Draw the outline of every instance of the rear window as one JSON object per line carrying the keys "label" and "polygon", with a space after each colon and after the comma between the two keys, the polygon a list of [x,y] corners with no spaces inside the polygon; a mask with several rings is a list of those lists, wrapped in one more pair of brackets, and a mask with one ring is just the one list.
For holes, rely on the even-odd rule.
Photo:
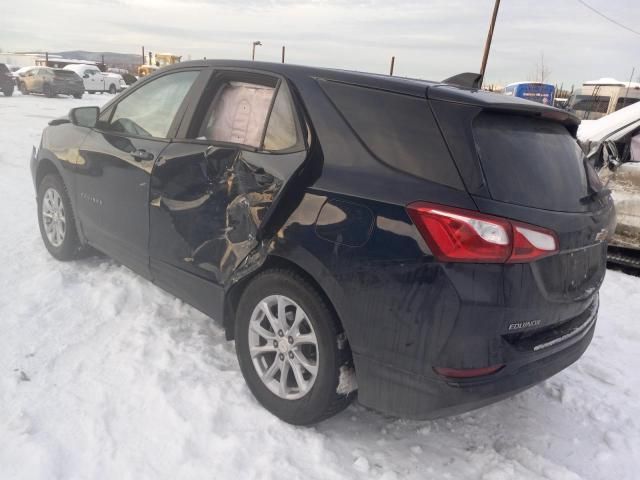
{"label": "rear window", "polygon": [[366,147],[381,161],[402,171],[421,178],[458,189],[463,189],[460,177],[433,117],[426,99],[323,80],[320,85]]}
{"label": "rear window", "polygon": [[75,78],[76,76],[75,72],[68,70],[56,69],[58,70],[54,70],[55,75],[59,77],[64,77]]}
{"label": "rear window", "polygon": [[572,212],[586,211],[586,206],[580,200],[589,195],[583,154],[576,142],[563,125],[553,122],[524,117],[483,113],[474,120],[473,128],[478,152],[491,197],[499,201],[548,210]]}

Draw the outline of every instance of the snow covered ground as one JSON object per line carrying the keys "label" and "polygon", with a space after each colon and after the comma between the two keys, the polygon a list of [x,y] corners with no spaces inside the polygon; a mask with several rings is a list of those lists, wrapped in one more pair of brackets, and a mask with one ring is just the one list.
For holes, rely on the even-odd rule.
{"label": "snow covered ground", "polygon": [[73,106],[103,104],[110,95],[88,95],[81,100],[14,95],[11,99],[0,96],[0,336],[0,479],[223,479],[280,478],[339,479],[343,478],[414,479],[635,479],[640,465],[640,278],[609,270],[602,292],[600,318],[592,345],[580,362],[535,388],[498,404],[456,417],[428,422],[404,421],[383,416],[355,404],[338,416],[314,428],[294,428],[273,418],[254,401],[240,375],[232,344],[225,342],[221,326],[109,259],[96,257],[67,264],[54,261],[42,246],[37,226],[34,193],[28,166],[29,153],[49,119],[63,115]]}

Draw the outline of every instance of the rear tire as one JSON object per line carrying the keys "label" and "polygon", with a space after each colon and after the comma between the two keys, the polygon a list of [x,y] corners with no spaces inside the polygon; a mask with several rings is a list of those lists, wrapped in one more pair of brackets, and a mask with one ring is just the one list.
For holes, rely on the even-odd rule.
{"label": "rear tire", "polygon": [[[290,270],[279,269],[264,272],[255,277],[242,294],[236,318],[235,333],[236,351],[242,373],[253,395],[267,410],[287,423],[298,425],[311,425],[334,415],[346,408],[355,397],[355,393],[337,394],[342,367],[351,365],[351,354],[346,341],[341,341],[342,328],[335,314],[322,295],[306,278]],[[271,312],[271,321],[266,314],[263,305]],[[272,322],[283,327],[275,331]],[[282,379],[282,371],[287,371],[284,383]],[[284,298],[281,308],[279,301]],[[279,323],[284,316],[284,323]]]}
{"label": "rear tire", "polygon": [[13,88],[9,89],[7,89],[3,90],[3,92],[4,96],[8,97],[12,96],[13,92]]}
{"label": "rear tire", "polygon": [[76,99],[81,99],[83,96],[83,94],[75,94],[72,96]]}
{"label": "rear tire", "polygon": [[111,84],[109,88],[109,93],[111,94],[115,94],[117,93],[117,89],[115,85],[113,84]]}
{"label": "rear tire", "polygon": [[41,234],[45,246],[51,255],[60,261],[67,261],[80,257],[82,247],[76,230],[75,219],[70,200],[62,179],[58,174],[48,174],[42,180],[38,188],[37,196],[38,208],[38,221]]}

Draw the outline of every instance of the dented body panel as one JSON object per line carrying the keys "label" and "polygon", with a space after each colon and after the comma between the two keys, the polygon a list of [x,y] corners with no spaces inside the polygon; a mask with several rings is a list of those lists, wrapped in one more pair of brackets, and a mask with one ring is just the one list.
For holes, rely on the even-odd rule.
{"label": "dented body panel", "polygon": [[[148,139],[67,124],[49,127],[31,167],[35,178],[46,161],[65,169],[84,242],[108,253],[207,314],[223,322],[231,338],[238,295],[256,272],[270,265],[286,265],[308,275],[326,297],[343,325],[353,357],[361,403],[394,414],[419,418],[432,417],[481,406],[528,387],[566,367],[584,352],[593,334],[598,305],[598,290],[604,277],[606,245],[599,235],[611,227],[613,206],[606,197],[577,212],[552,212],[493,200],[479,164],[471,129],[473,118],[486,109],[555,121],[574,133],[577,122],[565,113],[527,102],[420,81],[277,64],[214,61],[189,62],[164,69],[138,83],[103,109],[106,113],[138,89],[170,72],[198,68],[202,73],[183,103],[166,139]],[[558,232],[559,254],[530,264],[443,263],[436,260],[404,208],[418,199],[532,223]],[[209,104],[203,105],[219,73],[247,78],[257,75],[273,77],[273,85],[287,85],[291,92],[301,141],[295,147],[278,152],[206,140],[193,130],[193,125]],[[419,125],[435,147],[425,150],[414,131],[417,122],[401,122],[391,156],[403,156],[401,165],[393,165],[394,158],[383,158],[387,141],[368,146],[329,97],[325,82],[361,88],[364,97],[382,92],[390,106],[397,98],[427,119]],[[436,374],[433,367],[474,368],[503,363],[507,366],[489,378],[453,381]],[[138,160],[131,156],[142,149],[152,154],[154,159]],[[434,162],[434,169],[414,168],[419,161]],[[398,142],[407,131],[417,145]],[[448,181],[428,178],[432,169]],[[367,125],[371,118],[362,116],[357,119]]]}
{"label": "dented body panel", "polygon": [[587,154],[590,162],[597,168],[601,181],[610,190],[616,206],[617,224],[609,243],[613,248],[610,260],[633,266],[640,267],[640,102],[595,121],[581,125],[578,134],[579,143]]}

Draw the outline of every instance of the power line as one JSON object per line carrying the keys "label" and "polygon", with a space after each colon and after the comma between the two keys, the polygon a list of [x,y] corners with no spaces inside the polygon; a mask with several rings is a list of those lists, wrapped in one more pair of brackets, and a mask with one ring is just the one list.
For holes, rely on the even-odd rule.
{"label": "power line", "polygon": [[576,0],[581,4],[595,13],[600,16],[622,28],[630,32],[640,36],[640,31],[637,31],[620,23],[612,18],[599,11],[582,0]]}

